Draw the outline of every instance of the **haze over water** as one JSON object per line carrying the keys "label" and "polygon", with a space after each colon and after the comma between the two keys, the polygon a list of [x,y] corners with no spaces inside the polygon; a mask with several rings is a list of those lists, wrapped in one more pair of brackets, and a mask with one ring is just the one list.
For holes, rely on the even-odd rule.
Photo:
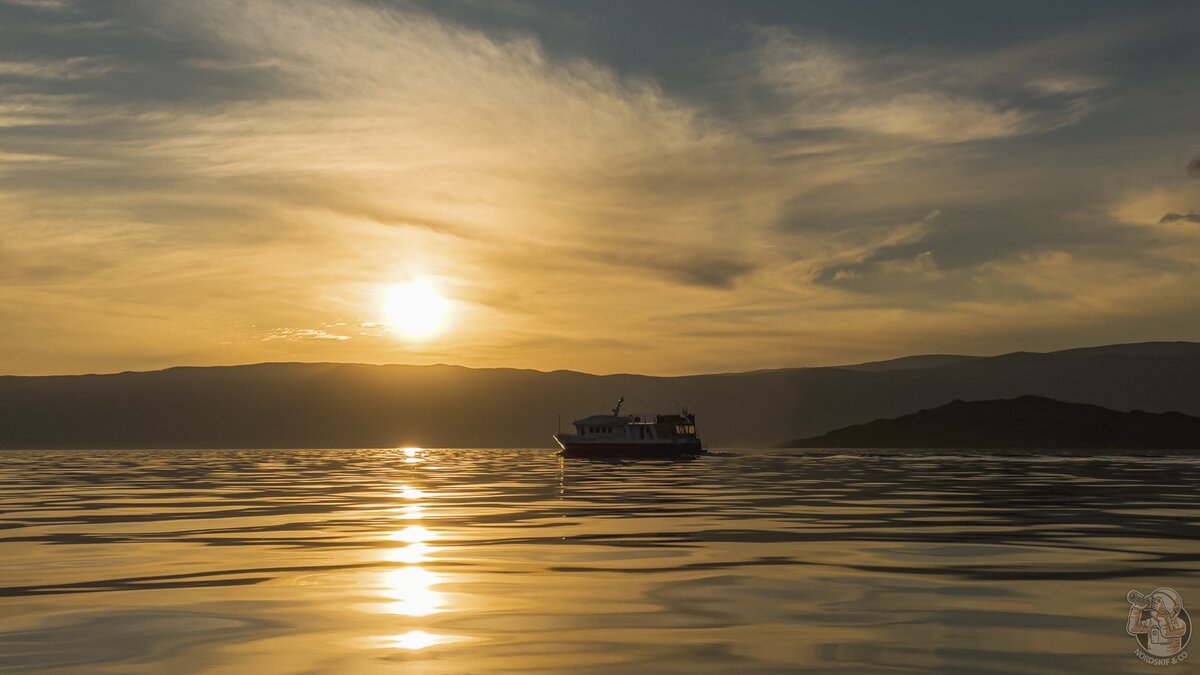
{"label": "haze over water", "polygon": [[1179,589],[1185,602],[1200,602],[1200,458],[803,451],[730,451],[682,462],[602,463],[562,459],[550,450],[5,451],[0,469],[0,672],[596,672],[904,672],[991,673],[1146,672],[1124,630],[1128,590]]}

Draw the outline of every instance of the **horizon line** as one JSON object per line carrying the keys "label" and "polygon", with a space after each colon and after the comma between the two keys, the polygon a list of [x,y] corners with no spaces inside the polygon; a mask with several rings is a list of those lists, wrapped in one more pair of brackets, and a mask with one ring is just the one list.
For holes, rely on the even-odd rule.
{"label": "horizon line", "polygon": [[628,372],[599,373],[563,368],[548,370],[502,366],[480,367],[449,363],[416,364],[391,362],[341,361],[268,361],[244,363],[199,365],[193,364],[181,364],[143,370],[125,370],[105,372],[26,374],[8,373],[0,374],[0,378],[106,377],[121,375],[161,373],[173,370],[194,369],[239,368],[266,366],[350,366],[428,368],[442,367],[481,371],[502,370],[547,374],[564,373],[603,377],[630,376],[653,378],[677,378],[747,374],[794,370],[820,369],[824,368],[841,369],[881,364],[908,359],[927,357],[958,357],[970,359],[986,359],[1025,354],[1051,354],[1098,349],[1153,345],[1191,345],[1200,346],[1200,342],[1188,340],[1148,340],[1144,341],[1081,346],[1047,351],[1018,350],[996,354],[972,354],[920,353],[846,364],[807,366],[785,366],[737,371],[704,372],[673,375],[657,375]]}

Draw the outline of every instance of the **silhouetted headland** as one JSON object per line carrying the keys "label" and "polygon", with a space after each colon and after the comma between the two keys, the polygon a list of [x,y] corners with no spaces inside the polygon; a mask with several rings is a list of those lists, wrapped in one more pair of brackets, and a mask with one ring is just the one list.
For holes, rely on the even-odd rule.
{"label": "silhouetted headland", "polygon": [[710,447],[769,446],[790,438],[806,438],[848,425],[907,414],[954,400],[1003,399],[1029,394],[1104,406],[1116,410],[1177,411],[1200,416],[1200,343],[1160,342],[984,357],[938,355],[840,367],[800,368],[739,373],[665,377],[432,366],[280,363],[223,367],[180,367],[160,371],[78,376],[0,377],[0,448],[186,448],[393,447],[406,444],[428,447],[550,447],[559,419],[570,420],[609,408],[620,395],[642,410],[675,410],[681,402],[701,420],[698,430]]}
{"label": "silhouetted headland", "polygon": [[1065,402],[1037,396],[1029,395],[1007,400],[968,401],[956,400],[941,406],[892,419],[883,419],[835,430],[819,436],[784,443],[785,447],[1020,449],[1200,449],[1200,418],[1175,412],[1151,413],[1138,410],[1122,412],[1094,405]]}

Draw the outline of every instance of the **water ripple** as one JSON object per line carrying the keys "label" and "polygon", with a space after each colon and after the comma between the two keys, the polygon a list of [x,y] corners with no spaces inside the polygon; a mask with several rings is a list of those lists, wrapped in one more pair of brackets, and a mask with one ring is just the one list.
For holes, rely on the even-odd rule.
{"label": "water ripple", "polygon": [[683,462],[593,462],[565,460],[546,450],[396,450],[4,452],[0,466],[0,670],[126,672],[132,667],[179,672],[234,669],[273,672],[354,672],[419,661],[434,672],[722,672],[733,669],[757,672],[1136,672],[1140,667],[1123,627],[1126,590],[1172,586],[1188,598],[1200,598],[1200,460],[1183,455],[1129,457],[927,452],[727,451]]}

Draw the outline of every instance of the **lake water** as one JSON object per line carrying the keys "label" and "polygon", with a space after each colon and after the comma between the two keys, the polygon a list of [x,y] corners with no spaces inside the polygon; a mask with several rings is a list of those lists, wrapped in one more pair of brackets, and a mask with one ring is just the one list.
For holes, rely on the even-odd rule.
{"label": "lake water", "polygon": [[1200,459],[1184,457],[1079,457],[805,451],[731,451],[676,463],[603,463],[562,459],[550,450],[393,450],[0,452],[0,671],[110,672],[703,673],[747,672],[1145,673],[1191,670],[1191,664],[1159,669],[1140,663],[1125,628],[1127,591],[1172,587],[1200,608]]}

